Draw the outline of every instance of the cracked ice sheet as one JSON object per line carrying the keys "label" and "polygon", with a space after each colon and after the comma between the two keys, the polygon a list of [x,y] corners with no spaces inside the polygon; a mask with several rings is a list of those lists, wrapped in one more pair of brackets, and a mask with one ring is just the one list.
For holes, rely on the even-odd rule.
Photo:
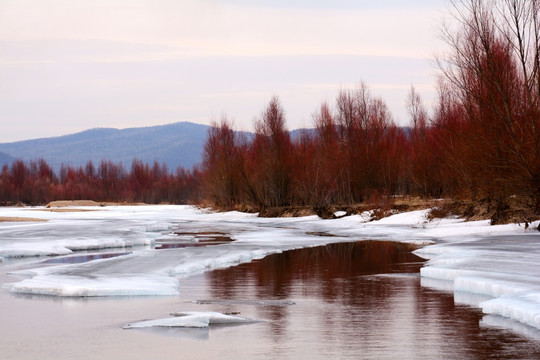
{"label": "cracked ice sheet", "polygon": [[[426,230],[426,235],[435,236],[446,242],[425,247],[414,252],[418,255],[430,259],[421,270],[421,278],[440,280],[448,284],[454,293],[456,301],[479,307],[486,314],[501,316],[540,329],[540,232],[526,229],[517,225],[490,226],[487,222],[469,222],[455,229],[451,226]],[[531,228],[539,226],[537,221]]]}
{"label": "cracked ice sheet", "polygon": [[[44,265],[42,260],[37,260],[34,266],[25,264],[28,269],[15,271],[11,274],[30,277],[17,283],[4,285],[12,292],[61,296],[106,296],[161,295],[175,294],[179,291],[176,278],[247,262],[287,250],[324,245],[329,243],[378,238],[392,238],[397,231],[384,226],[371,230],[362,227],[366,219],[358,215],[329,222],[314,216],[300,218],[276,219],[259,218],[255,215],[235,212],[214,213],[187,206],[123,206],[118,207],[91,208],[89,212],[50,212],[43,208],[22,209],[10,208],[0,208],[0,216],[46,218],[49,222],[33,223],[0,223],[0,255],[5,256],[28,256],[64,254],[79,250],[130,246],[132,253],[121,257],[95,260],[78,264]],[[228,234],[236,241],[216,246],[156,250],[135,245],[152,243],[157,237],[172,237],[174,232],[194,233],[201,231],[222,232]],[[424,215],[419,213],[414,216],[415,222]]]}
{"label": "cracked ice sheet", "polygon": [[82,212],[52,212],[42,207],[35,208],[0,208],[0,217],[10,217],[16,215],[20,217],[31,217],[49,220],[46,222],[0,223],[0,257],[23,257],[57,255],[63,255],[82,250],[91,250],[149,245],[153,243],[158,231],[170,226],[170,224],[160,211],[147,212],[134,210],[133,207],[77,208],[90,211]]}
{"label": "cracked ice sheet", "polygon": [[122,257],[90,261],[85,263],[51,266],[44,266],[41,261],[36,262],[36,267],[11,273],[31,277],[17,283],[5,285],[11,292],[63,296],[100,296],[171,295],[179,293],[177,276],[187,276],[213,269],[226,267],[264,257],[269,254],[302,247],[347,240],[343,238],[318,237],[306,235],[304,230],[289,226],[290,221],[278,222],[265,220],[258,221],[256,215],[236,213],[211,213],[184,206],[138,206],[97,208],[90,212],[52,213],[42,209],[0,209],[0,216],[16,215],[23,217],[28,214],[50,220],[45,223],[0,223],[0,253],[4,256],[29,256],[67,254],[77,250],[132,246],[153,242],[156,237],[171,236],[173,231],[183,232],[214,231],[239,235],[235,243],[209,247],[157,250],[141,247],[134,247],[131,254]]}

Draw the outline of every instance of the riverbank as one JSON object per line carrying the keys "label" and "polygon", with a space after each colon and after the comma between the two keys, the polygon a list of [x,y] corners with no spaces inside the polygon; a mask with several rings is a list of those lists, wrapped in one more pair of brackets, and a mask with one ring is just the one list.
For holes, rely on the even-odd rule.
{"label": "riverbank", "polygon": [[525,200],[514,197],[507,199],[502,206],[497,202],[486,200],[479,201],[448,199],[430,199],[408,196],[398,196],[394,197],[379,197],[376,201],[347,205],[305,206],[291,206],[260,208],[254,208],[244,205],[237,205],[230,207],[215,207],[207,204],[207,207],[220,211],[237,211],[249,213],[256,213],[261,217],[271,218],[276,217],[298,217],[316,215],[323,219],[335,219],[346,216],[370,214],[371,221],[402,213],[419,210],[429,209],[428,220],[441,219],[451,217],[459,217],[467,221],[490,220],[491,225],[497,225],[515,223],[520,223],[527,227],[532,223],[540,219],[540,215],[527,205]]}

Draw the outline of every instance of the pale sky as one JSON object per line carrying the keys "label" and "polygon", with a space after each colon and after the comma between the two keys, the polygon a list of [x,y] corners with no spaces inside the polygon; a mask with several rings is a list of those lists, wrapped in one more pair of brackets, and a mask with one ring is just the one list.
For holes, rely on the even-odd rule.
{"label": "pale sky", "polygon": [[285,110],[289,129],[312,126],[312,115],[324,100],[332,105],[339,90],[356,87],[363,80],[375,95],[384,98],[398,124],[407,124],[406,98],[412,84],[428,103],[436,97],[434,56],[446,47],[437,34],[449,6],[446,0],[157,0],[0,0],[0,142],[64,135],[96,127],[122,128],[148,126],[184,121],[208,124],[226,114],[238,129],[249,130],[273,95],[279,96]]}

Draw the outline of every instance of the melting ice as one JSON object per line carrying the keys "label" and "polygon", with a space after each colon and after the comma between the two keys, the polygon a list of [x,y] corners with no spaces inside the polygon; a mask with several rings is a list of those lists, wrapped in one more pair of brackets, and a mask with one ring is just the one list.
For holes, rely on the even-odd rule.
{"label": "melting ice", "polygon": [[[490,226],[487,221],[467,222],[457,219],[447,219],[429,222],[425,219],[427,211],[418,211],[396,215],[377,221],[368,222],[369,216],[349,216],[332,220],[323,220],[315,216],[281,219],[259,218],[255,215],[234,212],[214,213],[187,206],[127,206],[123,207],[88,208],[85,212],[51,212],[44,208],[0,208],[0,216],[42,218],[47,222],[0,223],[0,266],[9,272],[10,257],[65,256],[74,252],[112,248],[129,249],[130,254],[80,263],[52,264],[37,260],[12,274],[26,277],[18,282],[2,285],[11,292],[63,296],[95,296],[174,295],[182,291],[177,278],[250,261],[283,251],[338,242],[381,239],[415,243],[420,245],[435,244],[418,249],[416,254],[430,260],[421,271],[422,285],[435,287],[454,292],[456,301],[478,306],[487,314],[502,316],[540,329],[540,233],[515,225]],[[188,233],[209,232],[227,234],[233,241],[212,246],[154,249],[155,242],[173,242],[177,233]],[[185,235],[181,241],[191,241]]]}

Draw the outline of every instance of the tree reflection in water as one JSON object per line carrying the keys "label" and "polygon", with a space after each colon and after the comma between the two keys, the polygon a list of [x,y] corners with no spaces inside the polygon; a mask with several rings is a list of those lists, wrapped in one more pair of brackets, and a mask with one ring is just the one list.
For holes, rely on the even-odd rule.
{"label": "tree reflection in water", "polygon": [[[269,256],[260,260],[226,269],[208,272],[211,296],[216,299],[257,299],[261,300],[274,299],[317,298],[330,304],[337,303],[344,305],[352,311],[363,311],[376,305],[379,310],[384,311],[388,297],[395,296],[390,287],[380,285],[380,281],[386,281],[382,278],[375,281],[369,275],[402,273],[406,272],[418,274],[423,260],[412,253],[414,245],[385,241],[361,241],[355,242],[331,244],[325,246],[295,250]],[[286,328],[290,309],[284,306],[263,307],[259,311],[261,316],[271,321],[272,330],[275,336],[281,335]],[[337,326],[336,321],[349,321],[350,319],[335,319],[335,312],[331,311],[324,316],[327,326]]]}
{"label": "tree reflection in water", "polygon": [[[207,273],[209,295],[214,299],[233,300],[294,300],[297,306],[257,306],[255,311],[258,318],[268,320],[265,336],[274,344],[279,344],[271,357],[286,357],[296,351],[306,352],[308,348],[319,356],[352,355],[364,354],[370,359],[370,354],[379,358],[395,358],[396,354],[405,359],[419,358],[480,359],[498,358],[515,359],[539,355],[537,343],[498,329],[481,327],[480,322],[483,316],[479,310],[454,303],[453,295],[420,286],[419,270],[425,262],[412,253],[413,245],[386,241],[359,241],[291,251],[273,255],[254,262]],[[230,311],[239,310],[231,305]]]}
{"label": "tree reflection in water", "polygon": [[418,273],[423,263],[422,259],[411,253],[414,245],[385,241],[358,241],[360,242],[340,243],[318,247],[288,251],[281,254],[276,254],[254,262],[208,273],[211,284],[212,294],[215,298],[228,299],[240,298],[253,295],[251,291],[246,291],[246,287],[255,286],[258,299],[286,299],[297,294],[293,293],[298,286],[290,286],[299,281],[303,284],[302,291],[304,295],[314,295],[321,297],[330,302],[337,301],[354,304],[366,290],[358,287],[350,287],[342,280],[368,275],[398,273]]}

